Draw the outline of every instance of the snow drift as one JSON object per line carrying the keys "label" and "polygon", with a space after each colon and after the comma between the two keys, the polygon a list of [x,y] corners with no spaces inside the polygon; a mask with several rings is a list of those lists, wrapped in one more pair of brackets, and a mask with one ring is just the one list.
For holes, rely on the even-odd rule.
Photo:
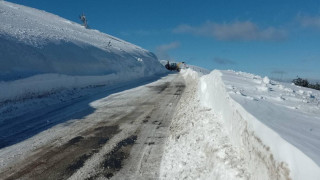
{"label": "snow drift", "polygon": [[109,84],[116,81],[126,81],[143,77],[150,76],[164,72],[163,68],[154,54],[139,47],[109,35],[100,32],[96,30],[89,30],[78,24],[49,13],[31,8],[3,1],[0,1],[0,83],[0,101],[14,99],[24,96],[25,94],[42,93],[53,89],[81,87],[89,85],[94,85]]}
{"label": "snow drift", "polygon": [[228,180],[232,180],[236,179],[241,180],[249,180],[251,176],[246,165],[247,159],[244,158],[238,147],[233,146],[227,133],[222,119],[216,115],[213,109],[201,106],[197,95],[199,80],[199,76],[203,72],[202,70],[197,72],[190,68],[185,70],[181,70],[181,73],[185,79],[186,87],[178,104],[169,129],[169,135],[166,142],[161,164],[160,179],[193,179]]}
{"label": "snow drift", "polygon": [[200,78],[199,89],[199,95],[201,103],[205,106],[213,109],[223,120],[227,128],[232,144],[239,146],[246,159],[249,159],[249,170],[253,175],[252,179],[263,179],[263,177],[269,177],[272,179],[288,179],[289,177],[295,179],[318,179],[320,176],[320,170],[319,166],[320,162],[320,108],[319,106],[320,92],[287,84],[281,84],[276,82],[270,81],[267,77],[263,78],[251,74],[231,71],[220,71],[216,70]]}

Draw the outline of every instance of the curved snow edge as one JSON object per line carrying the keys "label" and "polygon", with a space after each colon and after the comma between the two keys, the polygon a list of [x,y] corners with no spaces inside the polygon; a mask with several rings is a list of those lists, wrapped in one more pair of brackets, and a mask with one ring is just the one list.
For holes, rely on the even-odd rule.
{"label": "curved snow edge", "polygon": [[215,70],[208,75],[203,76],[200,78],[199,89],[199,96],[200,100],[203,105],[214,109],[221,117],[225,121],[231,141],[242,149],[244,156],[250,160],[250,164],[248,166],[253,175],[252,179],[260,179],[263,177],[268,177],[267,179],[318,179],[320,176],[319,168],[315,162],[294,146],[289,143],[282,138],[274,131],[262,123],[255,117],[246,111],[240,104],[233,100],[226,90],[225,85],[221,77],[222,76],[222,72]]}

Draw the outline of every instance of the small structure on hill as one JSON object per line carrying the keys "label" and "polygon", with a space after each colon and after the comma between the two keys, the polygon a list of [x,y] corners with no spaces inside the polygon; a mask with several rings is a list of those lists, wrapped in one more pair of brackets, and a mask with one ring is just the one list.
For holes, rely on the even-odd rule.
{"label": "small structure on hill", "polygon": [[82,22],[83,24],[82,25],[86,28],[88,29],[89,28],[87,19],[84,13],[81,13],[83,14],[79,16],[79,18]]}

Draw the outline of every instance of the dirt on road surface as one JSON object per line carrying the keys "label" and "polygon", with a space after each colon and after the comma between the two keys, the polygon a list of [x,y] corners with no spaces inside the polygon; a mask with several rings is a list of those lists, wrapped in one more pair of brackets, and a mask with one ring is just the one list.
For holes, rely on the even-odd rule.
{"label": "dirt on road surface", "polygon": [[[95,108],[94,112],[80,119],[71,120],[63,124],[45,131],[26,141],[14,146],[8,147],[0,153],[1,157],[7,162],[0,166],[0,175],[1,179],[110,179],[158,179],[164,143],[169,131],[172,116],[176,106],[185,88],[185,84],[183,78],[178,74],[171,74],[160,80],[150,84],[118,93],[95,101],[90,103],[90,106]],[[16,151],[21,148],[18,154],[11,154],[11,147]],[[56,113],[70,113],[62,110]],[[5,156],[11,157],[5,159]],[[22,150],[25,148],[29,150]]]}

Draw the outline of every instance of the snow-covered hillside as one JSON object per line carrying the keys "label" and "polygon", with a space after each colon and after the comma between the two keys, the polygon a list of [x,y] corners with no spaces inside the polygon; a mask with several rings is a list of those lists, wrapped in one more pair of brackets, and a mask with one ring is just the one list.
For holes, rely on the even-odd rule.
{"label": "snow-covered hillside", "polygon": [[227,71],[219,71],[215,70],[208,75],[204,76],[200,79],[199,90],[200,100],[204,106],[212,108],[224,121],[232,142],[242,148],[242,152],[246,158],[250,160],[249,169],[258,171],[261,176],[269,176],[278,179],[277,175],[289,173],[293,179],[318,179],[320,175],[320,92],[315,90],[299,87],[293,85],[271,81],[266,77],[262,78],[255,75],[241,72]]}
{"label": "snow-covered hillside", "polygon": [[162,73],[164,69],[158,61],[156,56],[152,53],[139,47],[119,39],[95,30],[89,30],[78,24],[49,13],[35,9],[3,1],[0,1],[0,92],[0,101],[12,99],[20,98],[26,95],[42,93],[67,88],[74,88],[92,85],[110,84],[116,82],[121,82]]}

